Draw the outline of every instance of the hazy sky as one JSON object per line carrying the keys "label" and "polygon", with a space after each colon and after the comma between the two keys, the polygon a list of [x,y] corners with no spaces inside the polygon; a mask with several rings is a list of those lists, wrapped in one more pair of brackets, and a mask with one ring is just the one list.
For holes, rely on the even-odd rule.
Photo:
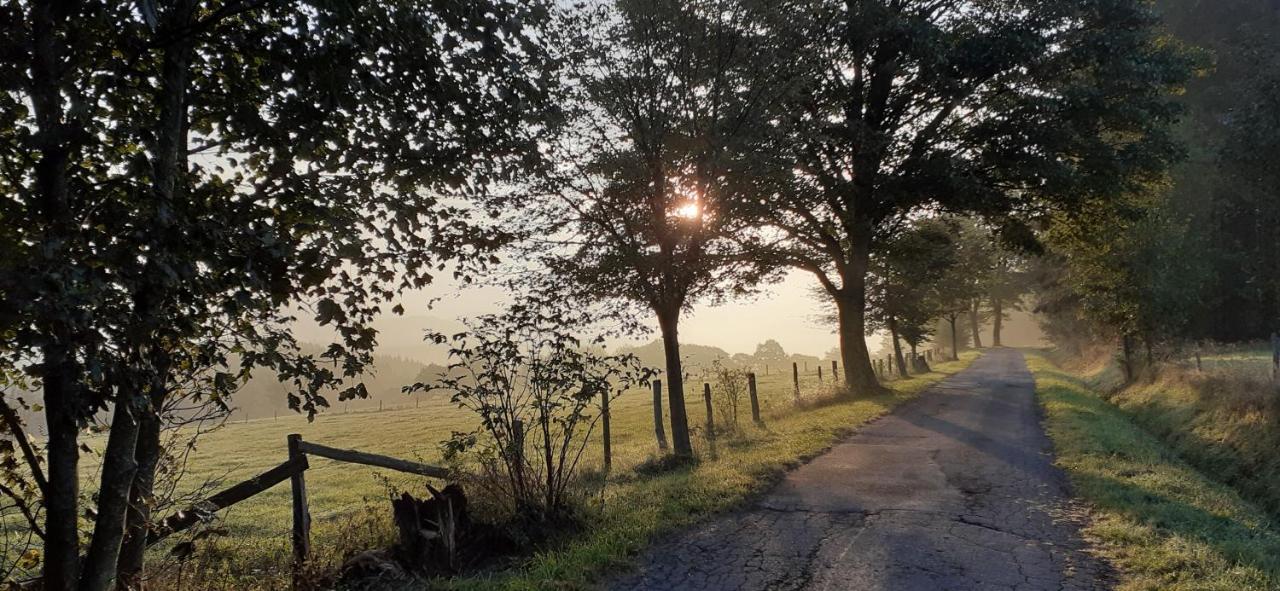
{"label": "hazy sky", "polygon": [[[823,310],[823,304],[814,299],[810,290],[817,284],[809,273],[791,272],[781,283],[772,286],[762,295],[752,299],[718,306],[700,305],[681,319],[680,335],[683,342],[720,347],[730,353],[754,352],[755,345],[769,338],[777,339],[788,352],[821,355],[839,343],[831,327],[820,326],[816,318]],[[438,318],[453,319],[476,315],[497,310],[507,295],[501,290],[493,288],[473,288],[460,290],[454,285],[442,285],[425,292],[442,298],[429,314]],[[656,332],[645,341],[658,337]]]}
{"label": "hazy sky", "polygon": [[[771,286],[756,297],[719,306],[700,305],[682,317],[680,331],[681,342],[720,347],[731,354],[741,352],[752,353],[758,343],[770,338],[778,340],[787,352],[820,356],[839,344],[833,328],[821,325],[817,319],[826,306],[813,297],[812,288],[817,284],[809,273],[792,272],[780,283]],[[456,284],[443,282],[404,298],[406,316],[402,317],[387,315],[374,325],[379,329],[380,352],[439,362],[443,360],[443,351],[432,350],[421,342],[423,330],[429,326],[445,330],[458,328],[460,319],[498,311],[508,296],[503,290],[491,287],[460,287]],[[327,332],[310,322],[303,322],[298,328],[299,337],[305,340],[319,342],[327,339]],[[432,298],[439,298],[431,310],[426,305]],[[641,342],[647,342],[658,337],[656,331]],[[867,340],[874,348],[879,338]]]}

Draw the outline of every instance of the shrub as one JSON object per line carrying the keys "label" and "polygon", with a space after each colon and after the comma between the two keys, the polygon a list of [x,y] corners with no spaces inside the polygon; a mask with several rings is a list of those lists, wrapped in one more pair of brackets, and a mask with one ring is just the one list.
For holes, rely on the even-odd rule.
{"label": "shrub", "polygon": [[647,381],[650,375],[632,355],[605,355],[595,346],[585,346],[570,330],[582,326],[565,311],[534,306],[515,306],[502,315],[486,315],[467,323],[468,330],[449,338],[434,334],[436,342],[450,342],[450,371],[433,384],[417,384],[407,390],[445,390],[457,406],[475,413],[481,419],[476,430],[456,433],[442,444],[447,458],[455,462],[461,455],[469,456],[482,472],[480,478],[494,485],[489,492],[505,502],[518,518],[545,521],[565,517],[570,509],[568,496],[587,442],[599,419],[596,403],[601,396],[615,397],[625,388]]}
{"label": "shrub", "polygon": [[714,378],[716,383],[713,393],[713,398],[723,425],[731,432],[737,432],[739,423],[739,410],[743,399],[747,393],[747,370],[731,367],[717,361],[713,365]]}

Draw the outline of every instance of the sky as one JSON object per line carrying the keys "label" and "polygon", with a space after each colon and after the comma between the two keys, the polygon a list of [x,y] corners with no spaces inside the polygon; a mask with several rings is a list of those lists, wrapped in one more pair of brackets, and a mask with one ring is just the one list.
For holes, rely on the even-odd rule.
{"label": "sky", "polygon": [[[757,344],[769,339],[776,339],[787,352],[821,356],[839,344],[833,328],[820,324],[818,317],[825,312],[825,304],[815,299],[812,290],[817,284],[810,274],[794,270],[779,283],[768,286],[762,293],[747,300],[730,302],[719,306],[698,305],[681,318],[680,337],[682,343],[716,346],[730,353],[753,353]],[[441,282],[426,289],[405,296],[403,303],[406,312],[403,318],[387,314],[374,325],[379,331],[379,352],[433,362],[443,362],[445,352],[422,343],[422,332],[428,327],[444,330],[460,329],[462,319],[500,310],[509,296],[503,289],[492,287],[463,287],[450,282]],[[310,321],[302,321],[297,328],[297,335],[304,341],[328,342],[327,332]],[[615,344],[642,344],[657,338],[656,322],[649,322],[655,329],[652,334],[631,343],[621,342]],[[879,341],[877,337],[868,341],[874,349]]]}

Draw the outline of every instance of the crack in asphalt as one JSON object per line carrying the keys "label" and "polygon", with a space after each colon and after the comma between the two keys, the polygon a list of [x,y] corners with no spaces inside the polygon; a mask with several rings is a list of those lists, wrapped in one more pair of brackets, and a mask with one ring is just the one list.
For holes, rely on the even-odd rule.
{"label": "crack in asphalt", "polygon": [[640,555],[636,569],[604,585],[614,591],[683,589],[716,590],[830,590],[847,589],[923,591],[985,589],[1082,591],[1111,588],[1113,578],[1107,565],[1092,555],[1079,533],[1079,512],[1072,503],[1064,476],[1054,468],[1034,396],[1034,383],[1019,352],[997,348],[890,414],[862,427],[827,453],[790,472],[778,486],[750,506],[657,541]]}

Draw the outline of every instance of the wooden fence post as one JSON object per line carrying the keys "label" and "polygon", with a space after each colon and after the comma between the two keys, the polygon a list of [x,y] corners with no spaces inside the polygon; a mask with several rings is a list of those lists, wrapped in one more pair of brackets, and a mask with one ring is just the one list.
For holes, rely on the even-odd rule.
{"label": "wooden fence post", "polygon": [[838,364],[836,360],[831,360],[831,372],[833,383],[840,381],[838,370]]}
{"label": "wooden fence post", "polygon": [[[297,588],[300,571],[310,552],[310,528],[311,520],[308,507],[305,482],[304,471],[299,471],[291,477],[292,519],[293,573],[293,586]],[[289,461],[305,461],[305,457],[299,448],[301,440],[301,434],[289,434],[287,438]]]}
{"label": "wooden fence post", "polygon": [[800,398],[800,394],[799,375],[798,363],[793,362],[793,378],[794,396],[797,402],[798,402]]}
{"label": "wooden fence post", "polygon": [[756,377],[755,373],[748,373],[748,389],[753,422],[758,426],[763,426],[763,422],[760,415],[760,408],[758,399]]}
{"label": "wooden fence post", "polygon": [[708,439],[714,441],[715,437],[711,387],[710,383],[704,383],[703,394],[706,412],[706,427]]}
{"label": "wooden fence post", "polygon": [[823,383],[823,374],[822,367],[820,364],[817,368],[817,376],[819,384]]}
{"label": "wooden fence post", "polygon": [[665,434],[662,407],[662,384],[661,380],[654,380],[652,383],[655,432],[660,451],[667,451],[668,445]]}
{"label": "wooden fence post", "polygon": [[608,472],[611,468],[611,439],[610,422],[609,399],[609,392],[606,388],[601,395],[603,450],[603,460],[605,472]]}

